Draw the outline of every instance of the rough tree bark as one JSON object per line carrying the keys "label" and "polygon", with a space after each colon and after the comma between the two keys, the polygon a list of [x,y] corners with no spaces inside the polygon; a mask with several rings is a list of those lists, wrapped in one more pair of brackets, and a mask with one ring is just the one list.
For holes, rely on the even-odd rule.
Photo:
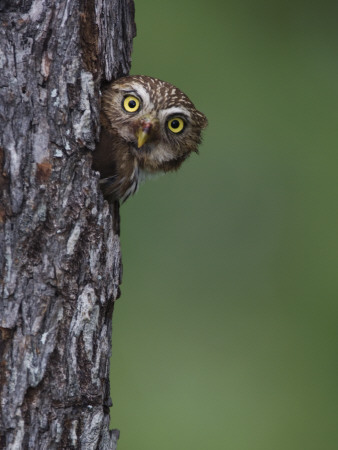
{"label": "rough tree bark", "polygon": [[111,213],[98,188],[98,174],[91,171],[91,154],[99,134],[99,91],[101,82],[127,74],[129,70],[132,39],[135,33],[133,0],[0,0],[0,313],[0,449],[52,449],[56,448],[115,449],[118,432],[109,431],[109,358],[110,354],[113,304],[118,297],[121,272],[118,209]]}

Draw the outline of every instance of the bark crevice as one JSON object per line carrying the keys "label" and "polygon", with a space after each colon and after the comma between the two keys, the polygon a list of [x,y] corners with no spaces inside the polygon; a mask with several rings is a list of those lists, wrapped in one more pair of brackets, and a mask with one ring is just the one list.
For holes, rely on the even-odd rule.
{"label": "bark crevice", "polygon": [[119,297],[122,267],[120,253],[118,205],[107,205],[98,188],[98,174],[91,170],[91,155],[99,135],[99,112],[100,84],[129,72],[132,41],[135,31],[132,0],[83,0],[79,3],[73,0],[51,1],[0,1],[0,399],[0,448],[90,448],[115,449],[119,432],[109,430],[109,409],[111,402],[109,391],[109,362],[114,301]]}

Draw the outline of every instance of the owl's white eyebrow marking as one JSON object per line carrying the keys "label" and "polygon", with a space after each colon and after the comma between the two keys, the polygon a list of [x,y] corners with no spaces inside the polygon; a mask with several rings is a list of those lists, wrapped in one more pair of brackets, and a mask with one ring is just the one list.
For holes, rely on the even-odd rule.
{"label": "owl's white eyebrow marking", "polygon": [[134,89],[122,89],[120,90],[126,93],[136,93],[137,95],[137,91]]}
{"label": "owl's white eyebrow marking", "polygon": [[176,114],[185,116],[185,117],[189,118],[191,117],[191,113],[185,108],[181,106],[174,106],[169,108],[161,110],[159,114],[160,118],[162,119],[167,117],[168,116]]}

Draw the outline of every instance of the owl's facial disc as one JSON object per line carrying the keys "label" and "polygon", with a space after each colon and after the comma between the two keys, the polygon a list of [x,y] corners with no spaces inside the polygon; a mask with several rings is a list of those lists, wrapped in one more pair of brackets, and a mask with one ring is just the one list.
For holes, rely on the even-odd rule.
{"label": "owl's facial disc", "polygon": [[158,121],[157,119],[146,116],[142,118],[141,118],[139,122],[139,126],[135,134],[137,138],[137,147],[140,148],[148,141],[150,140],[154,132],[154,129],[157,127]]}

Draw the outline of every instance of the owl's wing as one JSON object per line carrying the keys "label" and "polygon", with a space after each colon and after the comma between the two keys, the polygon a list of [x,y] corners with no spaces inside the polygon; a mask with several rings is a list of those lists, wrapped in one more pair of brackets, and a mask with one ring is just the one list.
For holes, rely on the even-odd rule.
{"label": "owl's wing", "polygon": [[109,177],[103,178],[99,180],[99,184],[105,198],[109,203],[119,200],[123,203],[132,195],[137,191],[139,184],[137,179],[132,179],[126,182],[125,178],[120,179],[115,175]]}

